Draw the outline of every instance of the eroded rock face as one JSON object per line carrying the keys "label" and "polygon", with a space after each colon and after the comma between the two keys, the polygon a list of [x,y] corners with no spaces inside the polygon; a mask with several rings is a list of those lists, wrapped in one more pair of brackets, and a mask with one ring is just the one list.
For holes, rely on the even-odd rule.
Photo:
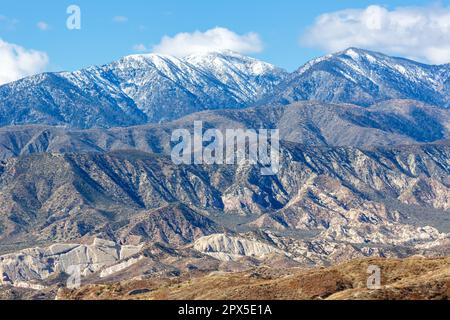
{"label": "eroded rock face", "polygon": [[[37,248],[27,249],[16,253],[5,255],[0,257],[0,273],[2,277],[0,280],[0,284],[22,287],[24,283],[39,282],[59,273],[73,274],[79,272],[80,276],[87,276],[96,272],[106,267],[114,265],[119,261],[124,260],[140,252],[143,246],[120,246],[113,242],[96,238],[91,245],[77,244],[57,244],[44,248]],[[39,286],[37,283],[33,286]]]}
{"label": "eroded rock face", "polygon": [[198,239],[193,246],[198,251],[213,257],[222,261],[236,261],[244,257],[253,257],[262,259],[271,254],[285,254],[283,251],[262,242],[248,240],[244,238],[228,236],[224,234],[216,234]]}
{"label": "eroded rock face", "polygon": [[[11,159],[1,164],[0,185],[0,245],[16,242],[29,243],[38,240],[48,243],[77,243],[73,239],[94,236],[132,245],[162,243],[168,247],[167,252],[194,244],[190,253],[178,258],[188,262],[193,256],[214,258],[211,264],[220,270],[220,263],[235,263],[241,267],[256,264],[311,266],[326,265],[362,257],[405,257],[412,254],[431,256],[448,254],[450,229],[448,205],[450,165],[450,151],[448,143],[363,149],[348,147],[312,147],[283,142],[279,173],[275,176],[260,176],[260,168],[244,163],[234,166],[176,166],[167,157],[144,153],[128,152],[105,154],[38,154]],[[69,265],[81,265],[83,276],[98,272],[106,278],[125,273],[136,264],[151,264],[152,268],[135,270],[134,276],[159,272],[173,272],[177,274],[187,266],[177,269],[171,267],[170,258],[161,266],[158,254],[147,260],[139,260],[139,256],[133,256],[134,247],[120,247],[111,242],[92,247],[81,245],[58,245],[44,249],[30,249],[2,257],[2,272],[5,283],[40,285],[40,281],[67,270]]]}
{"label": "eroded rock face", "polygon": [[207,217],[196,212],[184,205],[175,205],[171,206],[166,206],[151,212],[145,212],[132,218],[127,225],[118,232],[120,239],[125,243],[159,242],[174,245],[184,245],[192,242],[201,237],[215,233],[220,229],[217,224]]}
{"label": "eroded rock face", "polygon": [[[224,228],[244,227],[250,230],[260,229],[281,232],[313,232],[315,236],[304,239],[378,247],[386,245],[417,246],[432,246],[445,240],[449,234],[448,208],[450,164],[450,150],[447,143],[428,145],[369,149],[347,148],[311,147],[285,143],[282,149],[279,175],[262,177],[258,167],[244,164],[233,166],[176,166],[167,158],[151,154],[128,152],[108,154],[38,154],[10,160],[3,164],[0,179],[0,243],[44,241],[66,243],[87,235],[119,240],[124,243],[163,242],[172,245],[183,245],[191,243],[204,236],[222,232]],[[245,223],[240,223],[238,217],[245,217]]]}
{"label": "eroded rock face", "polygon": [[[412,255],[441,256],[450,253],[450,141],[450,112],[448,96],[448,66],[427,66],[362,50],[349,49],[311,62],[289,77],[278,90],[274,90],[286,76],[285,72],[260,61],[230,53],[206,54],[180,59],[157,55],[131,56],[106,66],[69,73],[37,75],[0,87],[0,110],[6,110],[0,124],[35,124],[0,129],[0,253],[15,252],[0,256],[0,283],[25,290],[41,290],[56,277],[78,272],[85,278],[105,281],[141,277],[168,277],[215,271],[234,271],[252,266],[290,267],[327,265],[363,257],[404,257]],[[174,129],[189,128],[198,120],[204,121],[204,128],[279,128],[281,140],[280,170],[276,176],[261,176],[261,167],[244,162],[232,166],[175,165],[169,156],[171,149],[170,136]],[[96,238],[92,244],[82,244],[82,239]],[[136,127],[109,128],[146,123]],[[255,103],[255,108],[241,109]],[[64,124],[69,128],[50,126]],[[43,245],[33,248],[38,240]]]}

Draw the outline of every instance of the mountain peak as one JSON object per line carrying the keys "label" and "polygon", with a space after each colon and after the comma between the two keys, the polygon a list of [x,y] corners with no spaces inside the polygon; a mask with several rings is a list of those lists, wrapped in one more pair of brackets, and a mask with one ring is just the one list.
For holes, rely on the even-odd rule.
{"label": "mountain peak", "polygon": [[449,94],[447,83],[450,79],[450,69],[446,66],[427,65],[403,58],[393,57],[380,53],[368,50],[351,47],[346,50],[320,57],[310,61],[300,68],[289,77],[289,82],[272,100],[285,104],[301,100],[314,100],[335,103],[351,103],[363,106],[369,106],[381,101],[392,99],[411,99],[442,107],[450,107]]}
{"label": "mountain peak", "polygon": [[[340,52],[336,53],[337,54],[341,53],[348,54],[355,54],[359,55],[364,54],[373,54],[376,52],[366,49],[365,49],[354,47],[350,47]],[[379,53],[377,52],[377,54],[381,54]]]}
{"label": "mountain peak", "polygon": [[372,52],[365,50],[353,47],[351,47],[341,52],[336,54],[337,55],[345,55],[352,58],[354,60],[358,60],[366,56],[372,56]]}
{"label": "mountain peak", "polygon": [[194,56],[225,56],[243,58],[250,58],[246,56],[234,51],[227,49],[221,49],[219,50],[215,50],[205,51],[197,53],[190,54],[185,57],[186,58]]}
{"label": "mountain peak", "polygon": [[253,76],[258,76],[276,72],[279,75],[286,74],[287,72],[269,63],[228,50],[222,50],[220,51],[214,51],[191,55],[183,59],[185,61],[195,66],[209,71],[213,70],[216,73],[222,74],[227,73],[237,73],[250,74]]}
{"label": "mountain peak", "polygon": [[43,122],[50,124],[69,124],[75,127],[107,127],[173,120],[198,111],[230,108],[235,109],[257,104],[286,104],[302,100],[313,100],[335,103],[350,103],[365,106],[391,99],[411,99],[442,107],[450,107],[449,93],[450,65],[431,66],[362,49],[351,47],[343,51],[318,58],[309,62],[292,74],[263,61],[228,50],[204,52],[181,58],[157,53],[130,55],[104,66],[87,68],[76,72],[50,73],[27,78],[1,87],[0,112],[7,115],[0,124],[34,123]]}
{"label": "mountain peak", "polygon": [[119,60],[120,61],[134,61],[138,62],[153,61],[161,60],[172,61],[176,61],[181,60],[173,56],[165,54],[155,53],[147,53],[143,54],[135,54],[126,56]]}
{"label": "mountain peak", "polygon": [[177,66],[182,69],[190,65],[207,71],[224,72],[228,72],[231,70],[240,70],[244,72],[249,72],[255,75],[261,75],[271,72],[275,72],[280,74],[287,73],[286,71],[271,64],[239,53],[231,50],[213,50],[192,54],[181,58],[170,55],[155,53],[130,55],[125,57],[118,61],[119,65],[124,63],[128,67],[136,64],[146,64],[150,62],[158,68],[166,67],[168,63]]}
{"label": "mountain peak", "polygon": [[228,50],[215,51],[198,53],[182,58],[157,53],[133,55],[125,57],[104,67],[104,74],[111,76],[118,85],[137,105],[148,117],[150,122],[156,122],[175,119],[193,112],[204,110],[227,108],[241,108],[252,104],[263,96],[269,93],[287,76],[286,72],[268,63]]}
{"label": "mountain peak", "polygon": [[237,58],[245,60],[254,59],[231,50],[212,50],[210,51],[206,51],[190,54],[183,57],[180,57],[172,55],[160,53],[150,53],[134,54],[126,56],[121,59],[130,60],[153,60],[158,59],[173,60],[188,61],[195,58],[213,59],[216,58]]}

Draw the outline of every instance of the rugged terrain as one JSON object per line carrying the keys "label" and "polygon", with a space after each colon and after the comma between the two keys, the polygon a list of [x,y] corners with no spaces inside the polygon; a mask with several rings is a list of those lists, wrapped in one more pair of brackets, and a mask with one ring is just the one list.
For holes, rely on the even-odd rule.
{"label": "rugged terrain", "polygon": [[[1,257],[0,267],[6,284],[28,282],[44,286],[47,280],[65,270],[52,265],[60,259],[54,250],[45,248],[27,249],[37,243],[47,246],[56,243],[76,248],[81,239],[96,237],[112,241],[110,247],[135,246],[156,242],[172,250],[186,250],[215,261],[215,265],[232,263],[240,267],[265,264],[292,266],[322,266],[361,257],[405,257],[416,254],[441,256],[449,254],[450,232],[449,205],[449,147],[447,143],[385,148],[381,147],[368,150],[346,147],[314,147],[285,143],[282,152],[280,173],[276,176],[260,176],[258,167],[245,163],[235,166],[176,166],[165,156],[132,152],[118,152],[110,154],[37,154],[10,159],[3,164],[0,179],[0,201],[2,205],[0,245],[3,253],[14,252]],[[101,265],[86,256],[86,276],[112,268],[111,275],[134,268],[147,258],[146,251],[139,250],[132,256],[125,259],[118,257]],[[190,269],[176,268],[157,260],[163,272],[189,273]],[[202,264],[191,262],[193,270],[203,269]]]}
{"label": "rugged terrain", "polygon": [[263,104],[289,104],[296,101],[305,100],[316,100],[324,102],[343,103],[351,103],[363,106],[368,106],[391,99],[412,99],[439,106],[448,108],[450,102],[449,98],[450,82],[450,64],[442,65],[427,65],[406,59],[387,56],[380,53],[353,48],[347,50],[315,59],[309,62],[288,76],[275,93],[266,100]]}
{"label": "rugged terrain", "polygon": [[119,150],[134,150],[169,155],[171,150],[171,134],[176,129],[192,129],[194,121],[202,121],[204,128],[231,129],[279,129],[281,140],[312,146],[344,146],[361,147],[399,145],[427,143],[450,139],[450,111],[411,100],[389,100],[368,108],[345,104],[329,104],[317,102],[299,102],[291,105],[275,107],[271,106],[233,110],[223,110],[195,113],[172,122],[158,125],[146,125],[123,128],[82,130],[38,125],[32,126],[11,126],[0,128],[0,160],[23,155],[46,152],[57,153],[102,153]]}
{"label": "rugged terrain", "polygon": [[98,128],[137,125],[149,122],[154,123],[174,119],[197,111],[230,108],[244,108],[264,97],[286,77],[286,72],[267,63],[230,52],[218,52],[208,54],[191,56],[181,59],[174,57],[154,54],[129,56],[107,65],[99,67],[95,66],[74,72],[47,73],[23,79],[0,87],[0,125],[35,124],[62,125],[77,128]]}
{"label": "rugged terrain", "polygon": [[[60,290],[57,294],[58,299],[137,299],[206,300],[299,300],[323,299],[334,300],[367,300],[450,300],[450,258],[430,259],[415,257],[404,260],[369,259],[352,261],[332,267],[312,270],[259,268],[254,270],[236,273],[213,273],[187,280],[183,279],[158,281],[152,280],[133,280],[110,285],[105,284],[89,285],[76,290]],[[381,271],[381,287],[377,289],[367,289],[368,266],[378,266]]]}
{"label": "rugged terrain", "polygon": [[75,72],[45,73],[0,86],[0,126],[36,124],[43,125],[57,125],[80,129],[122,127],[174,120],[199,111],[224,109],[241,109],[256,105],[286,105],[300,101],[318,101],[326,103],[347,103],[367,107],[393,99],[408,99],[443,108],[449,108],[450,98],[450,65],[425,65],[406,59],[390,57],[376,52],[352,48],[345,51],[310,61],[293,73],[289,73],[268,63],[227,51],[194,55],[182,58],[153,54],[128,56],[104,66],[93,66]]}
{"label": "rugged terrain", "polygon": [[[150,299],[215,298],[302,299],[337,298],[448,299],[448,256],[450,252],[450,151],[449,66],[429,66],[358,49],[351,49],[310,62],[292,75],[263,62],[229,52],[202,54],[181,59],[158,55],[134,55],[102,67],[93,67],[72,73],[44,74],[0,86],[0,205],[0,298],[135,298]],[[261,165],[244,161],[231,165],[175,165],[170,156],[172,132],[176,129],[193,129],[194,121],[202,121],[204,129],[280,129],[280,170],[273,176],[261,176]],[[388,270],[382,290],[371,291],[364,288],[368,263],[374,263]],[[74,291],[59,290],[73,278],[73,271],[80,273],[82,288]],[[419,255],[427,258],[406,258]]]}

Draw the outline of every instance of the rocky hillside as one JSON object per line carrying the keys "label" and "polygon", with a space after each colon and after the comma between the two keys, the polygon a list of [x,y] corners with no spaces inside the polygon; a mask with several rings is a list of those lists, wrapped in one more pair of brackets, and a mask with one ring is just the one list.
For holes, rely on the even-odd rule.
{"label": "rocky hillside", "polygon": [[[160,55],[131,55],[111,64],[70,73],[48,73],[0,86],[0,263],[0,298],[43,298],[82,299],[86,298],[193,299],[231,298],[258,299],[448,298],[448,259],[441,258],[450,254],[450,119],[448,66],[430,66],[366,51],[351,49],[310,62],[292,75],[266,63],[229,52],[202,54],[181,59]],[[194,121],[202,121],[204,129],[280,129],[280,169],[275,175],[262,176],[261,166],[244,160],[234,165],[175,165],[171,158],[171,133],[176,129],[193,129]],[[368,263],[379,264],[386,273],[383,290],[369,291],[363,285]],[[73,291],[57,290],[69,280],[74,268],[80,271],[83,288]],[[394,260],[417,255],[435,259]]]}
{"label": "rocky hillside", "polygon": [[[56,242],[77,241],[82,238],[96,236],[122,244],[136,245],[157,242],[175,247],[193,244],[195,250],[219,260],[230,261],[251,256],[264,260],[266,255],[274,253],[303,265],[322,265],[361,256],[405,256],[412,253],[444,254],[448,251],[450,224],[449,214],[450,200],[449,196],[450,150],[448,144],[362,149],[343,147],[309,147],[288,143],[283,146],[280,173],[276,176],[260,176],[258,167],[243,163],[237,166],[176,166],[165,156],[133,152],[121,152],[106,154],[38,154],[10,159],[2,164],[0,172],[0,245],[4,253],[32,246],[37,243],[49,245]],[[232,238],[207,237],[223,231],[230,232]]]}
{"label": "rocky hillside", "polygon": [[[58,292],[58,299],[64,300],[103,299],[122,299],[157,300],[161,299],[182,300],[330,300],[450,300],[450,279],[449,258],[429,259],[415,257],[404,260],[369,259],[353,261],[326,269],[301,270],[297,269],[284,270],[264,268],[238,273],[220,273],[210,274],[190,280],[172,282],[168,281],[128,281],[106,285],[89,285],[77,290],[62,290]],[[367,270],[370,265],[375,265],[380,268],[382,277],[381,289],[367,289]]]}
{"label": "rocky hillside", "polygon": [[170,140],[173,130],[181,128],[192,129],[194,121],[202,121],[205,128],[229,129],[234,128],[252,129],[267,128],[279,128],[282,140],[308,145],[325,146],[343,146],[366,147],[372,146],[426,143],[450,139],[450,110],[438,108],[420,102],[409,100],[391,100],[366,108],[345,104],[330,104],[315,102],[301,102],[281,107],[262,107],[239,110],[219,110],[196,113],[176,121],[159,125],[147,125],[124,128],[80,130],[69,129],[61,127],[37,126],[12,126],[0,128],[0,159],[45,152],[66,153],[107,152],[119,150],[133,150],[163,154],[170,154],[171,148]]}

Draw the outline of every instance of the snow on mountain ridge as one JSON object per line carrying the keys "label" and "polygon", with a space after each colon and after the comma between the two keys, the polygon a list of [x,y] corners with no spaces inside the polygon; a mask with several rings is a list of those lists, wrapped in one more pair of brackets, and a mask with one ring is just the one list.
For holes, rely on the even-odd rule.
{"label": "snow on mountain ridge", "polygon": [[302,100],[313,100],[336,103],[351,103],[363,106],[369,106],[375,103],[391,99],[412,99],[442,107],[450,107],[450,65],[428,65],[403,58],[393,57],[376,52],[354,48],[349,49],[312,60],[288,76],[287,80],[282,84],[269,100],[269,104],[287,104]]}
{"label": "snow on mountain ridge", "polygon": [[[116,78],[121,89],[135,101],[138,106],[149,118],[150,122],[158,122],[162,120],[169,120],[193,112],[211,109],[230,108],[240,108],[250,105],[271,91],[287,76],[287,72],[267,63],[227,51],[191,55],[184,58],[178,58],[166,55],[156,54],[147,54],[127,56],[117,61],[102,67],[104,74]],[[179,102],[177,106],[172,105],[175,100]],[[169,113],[173,111],[173,116]]]}
{"label": "snow on mountain ridge", "polygon": [[[434,71],[440,68],[440,66],[428,65],[404,58],[394,57],[389,56],[376,52],[359,49],[351,48],[334,55],[336,57],[348,65],[357,69],[361,64],[370,66],[371,65],[382,67],[397,71],[401,75],[408,78],[409,80],[417,82],[424,81],[436,84],[443,79]],[[359,69],[363,75],[368,76],[370,68],[368,67],[364,70]],[[345,58],[350,56],[357,65],[349,63],[349,60]]]}
{"label": "snow on mountain ridge", "polygon": [[0,125],[19,124],[37,124],[66,125],[82,128],[124,126],[173,120],[195,112],[219,109],[238,109],[257,104],[286,104],[302,100],[313,100],[336,103],[350,103],[365,106],[391,99],[412,99],[443,107],[450,107],[450,65],[430,66],[402,58],[389,57],[380,53],[354,48],[350,48],[344,51],[318,58],[309,62],[292,74],[271,64],[230,51],[220,51],[197,54],[179,58],[161,54],[147,54],[131,55],[106,65],[89,67],[75,72],[47,73],[23,79],[0,87],[0,111],[4,116],[0,118]]}

